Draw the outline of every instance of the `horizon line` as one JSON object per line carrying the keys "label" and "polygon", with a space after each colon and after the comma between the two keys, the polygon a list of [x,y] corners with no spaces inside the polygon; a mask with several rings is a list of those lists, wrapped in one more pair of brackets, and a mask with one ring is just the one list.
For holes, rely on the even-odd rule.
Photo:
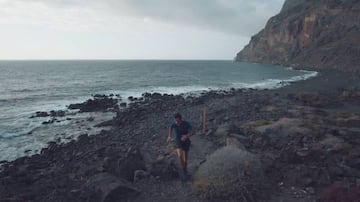
{"label": "horizon line", "polygon": [[144,59],[0,59],[0,61],[234,61],[234,59],[193,59],[148,59],[142,58]]}

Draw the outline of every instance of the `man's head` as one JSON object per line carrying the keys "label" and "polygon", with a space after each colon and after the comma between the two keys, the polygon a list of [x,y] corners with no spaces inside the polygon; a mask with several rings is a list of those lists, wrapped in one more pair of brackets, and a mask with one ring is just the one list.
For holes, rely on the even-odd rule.
{"label": "man's head", "polygon": [[182,117],[180,113],[176,113],[174,116],[174,117],[176,124],[180,124],[182,119]]}

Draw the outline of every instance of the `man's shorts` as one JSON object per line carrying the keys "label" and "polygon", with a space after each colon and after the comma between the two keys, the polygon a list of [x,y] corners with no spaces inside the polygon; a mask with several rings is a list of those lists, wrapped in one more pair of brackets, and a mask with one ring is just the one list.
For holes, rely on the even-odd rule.
{"label": "man's shorts", "polygon": [[186,139],[185,141],[177,140],[175,138],[175,146],[177,149],[181,149],[185,151],[189,151],[191,143],[190,139]]}

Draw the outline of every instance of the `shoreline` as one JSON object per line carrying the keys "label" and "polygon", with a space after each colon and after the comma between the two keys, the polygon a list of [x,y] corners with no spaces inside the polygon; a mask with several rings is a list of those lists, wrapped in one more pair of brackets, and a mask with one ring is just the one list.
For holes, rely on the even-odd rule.
{"label": "shoreline", "polygon": [[[260,133],[251,122],[263,122],[264,126],[270,127],[266,123],[274,123],[285,118],[305,120],[310,117],[328,121],[334,121],[328,111],[332,109],[337,112],[342,111],[344,103],[348,103],[352,107],[359,107],[359,97],[355,94],[359,91],[360,81],[359,76],[336,71],[321,71],[318,76],[277,89],[267,90],[233,90],[222,94],[216,91],[207,92],[198,97],[190,97],[186,98],[176,95],[145,94],[142,102],[131,102],[129,107],[118,112],[116,117],[105,124],[110,124],[113,128],[95,135],[80,135],[77,141],[73,140],[65,144],[51,144],[39,154],[28,157],[23,157],[3,165],[4,170],[0,172],[0,178],[8,187],[0,185],[0,198],[19,200],[46,200],[59,201],[63,200],[84,201],[72,194],[65,196],[61,193],[70,193],[75,191],[84,198],[92,197],[89,187],[81,188],[92,179],[92,176],[102,173],[110,173],[114,176],[132,181],[133,170],[128,167],[122,173],[118,173],[119,165],[114,165],[113,161],[125,163],[133,149],[138,149],[143,157],[144,164],[157,165],[159,156],[166,159],[173,159],[165,145],[167,123],[171,121],[173,112],[180,111],[199,131],[201,124],[199,116],[204,108],[208,109],[207,131],[203,134],[198,133],[197,142],[201,148],[204,144],[210,145],[205,153],[190,155],[191,169],[193,173],[200,166],[198,162],[204,160],[208,154],[223,146],[226,134],[218,136],[216,132],[222,127],[231,126],[242,131],[250,143],[243,143],[248,151],[259,154],[264,162],[269,163],[270,174],[269,179],[272,183],[278,183],[276,179],[287,179],[286,175],[295,175],[285,169],[293,170],[290,165],[302,165],[307,172],[309,165],[314,166],[313,158],[300,158],[301,163],[294,162],[288,157],[279,157],[281,161],[271,164],[264,155],[266,153],[277,154],[277,149],[272,145],[280,142],[268,142],[263,146],[265,140],[257,139]],[[133,201],[144,199],[163,199],[168,196],[158,196],[150,191],[161,187],[161,183],[169,184],[169,191],[176,188],[179,179],[167,176],[169,173],[144,166],[135,166],[137,170],[143,170],[149,172],[154,178],[146,178],[137,182],[132,182],[132,187],[142,193]],[[317,184],[305,185],[301,182],[283,182],[286,186],[269,191],[279,194],[285,198],[289,196],[287,192],[291,183],[299,190],[311,187],[314,193],[310,190],[300,198],[309,197],[309,201],[320,196],[321,190]],[[58,183],[66,185],[50,196],[48,192],[55,189],[42,187],[50,183]],[[27,179],[33,188],[29,189],[28,185],[21,185],[20,181]],[[190,200],[198,200],[196,196],[189,193],[186,197]],[[278,171],[272,170],[271,166],[281,166],[285,167]],[[357,119],[346,122],[355,128]],[[322,131],[331,126],[326,124],[321,124]],[[286,140],[292,141],[297,137],[289,135]],[[280,129],[270,128],[277,133],[283,133]],[[294,145],[293,148],[296,155],[298,145]],[[319,113],[315,109],[326,112],[326,115]],[[352,132],[341,128],[339,131]],[[334,182],[330,181],[325,187],[330,185]],[[185,187],[187,193],[192,191]],[[326,139],[323,135],[315,134]],[[14,177],[20,175],[19,179]]]}
{"label": "shoreline", "polygon": [[[207,94],[230,94],[235,91],[261,90],[266,89],[273,90],[287,86],[305,79],[306,80],[313,77],[315,72],[316,75],[318,73],[314,71],[304,70],[302,71],[307,71],[304,75],[291,77],[290,79],[273,81],[270,78],[271,82],[270,88],[264,87],[261,83],[251,84],[247,84],[247,87],[236,88],[234,87],[229,87],[225,89],[213,89],[209,88],[206,90],[201,90],[194,92],[190,92],[175,94],[168,94],[170,95],[186,97],[200,97]],[[37,131],[48,131],[43,126],[54,125],[53,123],[58,124],[59,120],[57,120],[57,117],[50,117],[52,119],[47,119],[47,117],[36,117],[36,114],[32,114],[32,118],[37,118],[36,121],[40,125],[33,126],[34,128],[29,131],[25,133],[19,134],[14,136],[15,138],[30,134]],[[61,112],[62,110],[65,114],[65,118],[73,119],[74,117],[70,114],[74,114],[78,113],[73,111],[66,108],[59,108],[59,106],[55,109],[51,109],[57,112]],[[124,101],[119,100],[119,102],[125,102],[128,104],[135,101],[136,102],[142,99],[142,95],[149,93],[149,92],[138,93],[139,97],[129,96],[133,99],[124,98]],[[28,150],[34,150],[37,154],[42,148],[37,147],[35,148],[26,148],[24,151],[24,156],[29,156],[29,154],[33,154],[33,152]],[[1,162],[9,161],[9,159],[0,159]],[[38,112],[46,113],[50,114],[52,112],[42,111]],[[46,142],[39,142],[39,144],[46,145]],[[157,94],[160,92],[153,91],[155,92],[150,92],[152,95],[153,93]],[[268,79],[263,82],[268,85]],[[46,138],[50,141],[55,141],[50,138]],[[67,130],[67,128],[65,127],[62,129]],[[88,130],[85,130],[84,133],[88,132]],[[61,120],[62,123],[65,120]],[[16,160],[12,158],[10,160]],[[89,97],[90,99],[93,95]],[[58,117],[60,119],[63,117]],[[57,127],[58,128],[61,130],[61,128]],[[22,157],[21,155],[18,158]]]}
{"label": "shoreline", "polygon": [[343,72],[336,70],[312,70],[314,71],[318,71],[319,74],[315,77],[310,78],[306,80],[292,83],[290,86],[285,86],[278,91],[285,93],[291,93],[304,91],[305,92],[314,92],[325,93],[331,91],[346,89],[355,89],[360,88],[360,83],[358,82],[360,79],[360,74],[355,74],[347,72]]}

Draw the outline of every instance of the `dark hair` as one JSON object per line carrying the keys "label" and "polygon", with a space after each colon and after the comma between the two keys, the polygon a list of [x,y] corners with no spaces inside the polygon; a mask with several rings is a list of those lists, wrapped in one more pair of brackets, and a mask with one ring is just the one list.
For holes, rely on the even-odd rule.
{"label": "dark hair", "polygon": [[180,113],[176,113],[175,115],[174,113],[174,118],[178,118],[181,119],[182,117]]}

